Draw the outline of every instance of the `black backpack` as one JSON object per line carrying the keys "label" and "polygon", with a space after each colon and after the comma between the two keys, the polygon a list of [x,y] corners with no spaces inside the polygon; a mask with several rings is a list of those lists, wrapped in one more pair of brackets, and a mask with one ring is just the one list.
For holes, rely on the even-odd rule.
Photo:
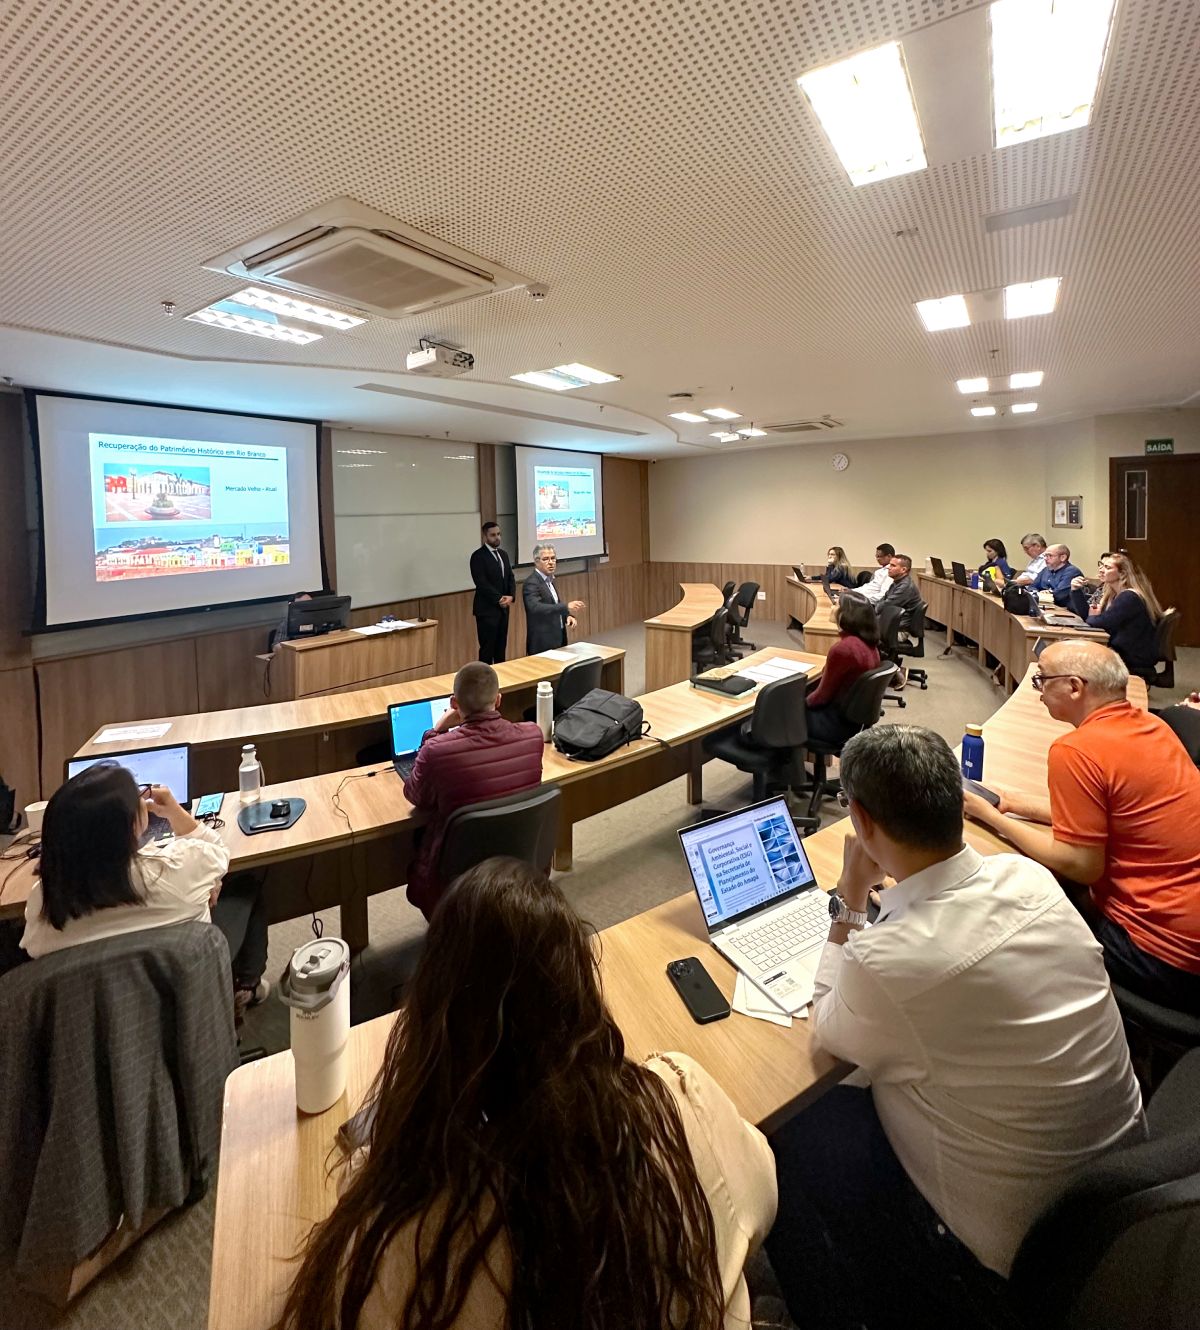
{"label": "black backpack", "polygon": [[1002,589],[1001,596],[1004,609],[1011,614],[1026,616],[1032,615],[1034,611],[1034,603],[1032,595],[1026,587],[1009,584]]}
{"label": "black backpack", "polygon": [[555,747],[572,760],[591,761],[604,757],[642,735],[650,727],[643,724],[643,710],[639,703],[625,696],[602,689],[593,689],[555,719],[553,740]]}

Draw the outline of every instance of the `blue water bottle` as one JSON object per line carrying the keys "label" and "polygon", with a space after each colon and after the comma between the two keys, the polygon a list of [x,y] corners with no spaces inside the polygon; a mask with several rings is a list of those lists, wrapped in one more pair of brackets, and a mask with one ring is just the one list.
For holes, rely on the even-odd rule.
{"label": "blue water bottle", "polygon": [[983,780],[984,762],[984,740],[982,736],[982,726],[977,724],[968,724],[965,728],[965,733],[961,747],[961,768],[963,776],[979,782]]}

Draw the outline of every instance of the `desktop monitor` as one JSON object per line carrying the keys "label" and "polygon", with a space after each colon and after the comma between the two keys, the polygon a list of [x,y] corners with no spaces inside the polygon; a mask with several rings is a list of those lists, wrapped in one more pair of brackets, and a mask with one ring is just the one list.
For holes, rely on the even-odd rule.
{"label": "desktop monitor", "polygon": [[349,628],[351,597],[328,594],[292,602],[288,607],[287,618],[287,640],[318,635]]}
{"label": "desktop monitor", "polygon": [[70,779],[87,769],[100,764],[117,765],[128,769],[137,785],[159,785],[168,788],[179,804],[186,807],[190,801],[189,774],[190,747],[185,744],[158,748],[106,754],[92,757],[68,759],[65,765],[66,779]]}

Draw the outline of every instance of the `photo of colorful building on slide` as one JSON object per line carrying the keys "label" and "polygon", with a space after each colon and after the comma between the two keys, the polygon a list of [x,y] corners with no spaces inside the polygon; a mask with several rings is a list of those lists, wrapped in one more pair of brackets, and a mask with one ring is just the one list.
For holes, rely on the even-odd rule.
{"label": "photo of colorful building on slide", "polygon": [[227,529],[206,534],[196,533],[189,538],[158,531],[126,538],[100,548],[103,533],[98,533],[94,575],[99,583],[181,573],[208,572],[286,564],[290,561],[288,532],[253,534],[243,530],[235,533]]}
{"label": "photo of colorful building on slide", "polygon": [[183,467],[161,468],[123,463],[105,463],[103,467],[105,518],[107,522],[207,520],[211,518],[211,475],[208,467]]}

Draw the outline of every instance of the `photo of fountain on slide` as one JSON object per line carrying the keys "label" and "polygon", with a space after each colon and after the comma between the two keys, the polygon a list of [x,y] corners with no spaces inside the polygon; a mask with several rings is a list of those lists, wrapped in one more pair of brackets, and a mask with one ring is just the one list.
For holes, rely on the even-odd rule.
{"label": "photo of fountain on slide", "polygon": [[187,521],[211,519],[211,475],[209,467],[187,466],[160,469],[133,466],[122,463],[105,463],[103,468],[105,516],[107,522],[166,521],[174,520]]}

